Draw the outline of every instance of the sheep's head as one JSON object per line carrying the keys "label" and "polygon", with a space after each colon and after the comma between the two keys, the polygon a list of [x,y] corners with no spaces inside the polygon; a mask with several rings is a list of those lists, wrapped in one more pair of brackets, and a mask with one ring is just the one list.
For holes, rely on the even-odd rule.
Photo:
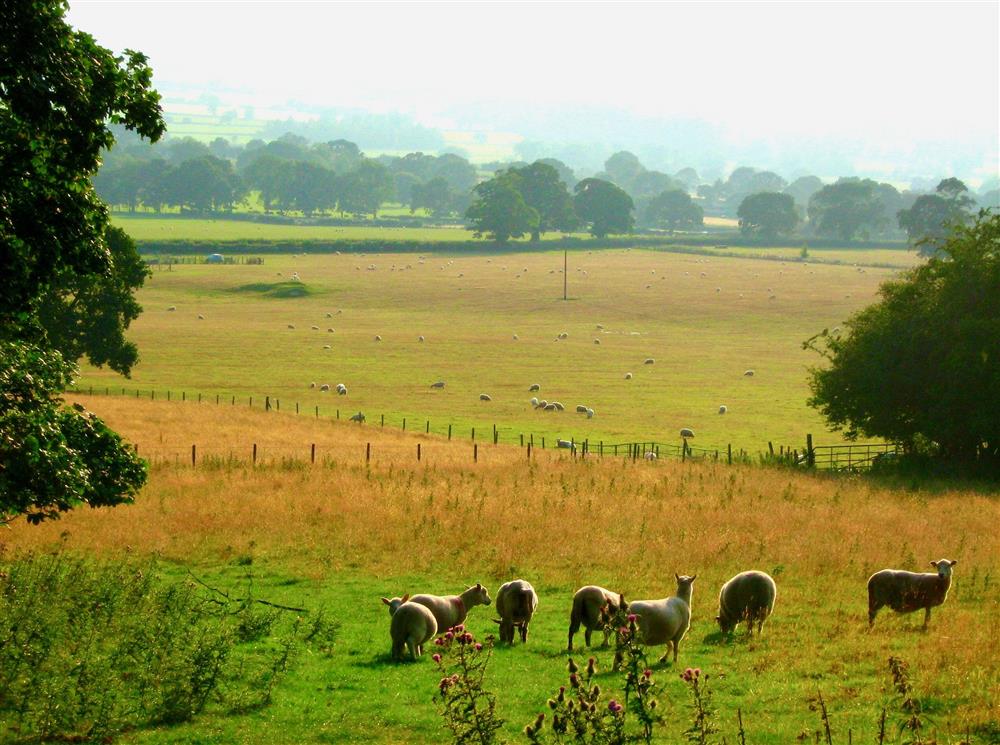
{"label": "sheep's head", "polygon": [[491,600],[488,591],[481,583],[477,583],[474,587],[471,587],[463,594],[466,607],[471,607],[477,605],[483,605],[490,606]]}
{"label": "sheep's head", "polygon": [[390,599],[385,597],[381,598],[382,602],[389,607],[388,608],[390,617],[394,615],[396,611],[403,603],[407,602],[409,598],[409,594],[408,593],[403,596]]}
{"label": "sheep's head", "polygon": [[942,559],[937,561],[931,561],[930,564],[936,568],[937,572],[940,577],[949,578],[952,574],[952,567],[957,564],[957,560]]}
{"label": "sheep's head", "polygon": [[722,633],[727,634],[732,632],[736,625],[736,620],[726,617],[725,619],[722,615],[719,615],[714,618],[718,623]]}

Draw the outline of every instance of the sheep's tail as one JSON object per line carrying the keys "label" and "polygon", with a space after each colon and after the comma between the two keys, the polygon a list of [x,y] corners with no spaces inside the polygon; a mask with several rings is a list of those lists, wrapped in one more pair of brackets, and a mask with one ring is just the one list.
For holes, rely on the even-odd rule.
{"label": "sheep's tail", "polygon": [[523,590],[519,593],[518,600],[518,605],[516,617],[525,621],[530,618],[533,612],[532,603],[532,599],[533,593],[529,590]]}

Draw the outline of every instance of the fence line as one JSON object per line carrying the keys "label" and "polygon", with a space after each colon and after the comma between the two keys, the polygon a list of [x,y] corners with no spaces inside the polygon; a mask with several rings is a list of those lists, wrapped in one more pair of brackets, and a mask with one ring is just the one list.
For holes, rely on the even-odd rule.
{"label": "fence line", "polygon": [[[493,422],[491,433],[487,432],[486,441],[495,444],[515,444],[527,449],[527,458],[539,449],[552,451],[566,450],[572,458],[605,457],[621,457],[632,461],[671,458],[682,460],[722,462],[730,465],[756,463],[785,465],[835,471],[854,471],[867,470],[884,459],[897,457],[902,450],[896,443],[875,443],[813,446],[812,434],[807,435],[805,445],[801,450],[785,445],[774,446],[773,442],[767,442],[767,451],[761,450],[754,454],[744,449],[734,449],[731,443],[724,448],[696,446],[683,437],[679,444],[648,440],[611,443],[586,439],[560,439],[546,447],[546,436],[539,437],[537,444],[534,432],[526,434],[509,427],[499,427]],[[162,460],[179,462],[181,451],[189,452],[192,464],[198,463],[198,452],[203,453],[202,460],[223,457],[192,446],[188,448],[151,448],[142,450],[145,457],[152,452]],[[103,392],[100,387],[71,388],[66,393],[146,398],[147,394],[139,389],[131,391],[124,387],[105,386]],[[181,391],[179,400],[170,389],[159,394],[169,401],[211,402],[214,396]],[[435,435],[453,441],[453,424],[449,423],[446,431],[433,432],[430,419],[424,419],[423,426],[411,427],[409,431]],[[256,396],[257,407],[265,411],[281,411],[281,399]],[[244,405],[244,398],[214,394],[215,405]],[[303,407],[296,401],[294,407],[295,414],[305,413],[320,419],[320,406]],[[472,446],[473,462],[478,462],[479,443],[474,426],[467,430]],[[264,458],[255,442],[250,463],[256,463]],[[298,450],[293,449],[280,457],[295,461]],[[311,443],[309,461],[314,464],[317,458],[315,445]],[[247,407],[254,408],[255,396],[247,395],[245,399]],[[341,410],[335,407],[330,419],[341,420]],[[386,417],[381,413],[376,426],[386,428]],[[157,390],[152,389],[147,392],[150,400],[157,400]],[[407,417],[401,417],[401,431],[407,431]],[[365,459],[370,462],[372,449],[369,442]],[[238,458],[229,447],[225,458]],[[421,449],[417,443],[416,460],[421,460]],[[363,416],[359,425],[368,421]],[[355,420],[355,414],[345,418]],[[286,400],[286,411],[291,411]]]}

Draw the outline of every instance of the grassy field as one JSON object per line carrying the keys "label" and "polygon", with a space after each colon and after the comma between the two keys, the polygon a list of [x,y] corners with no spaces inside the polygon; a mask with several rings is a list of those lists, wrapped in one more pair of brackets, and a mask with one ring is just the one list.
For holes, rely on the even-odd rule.
{"label": "grassy field", "polygon": [[[807,404],[807,369],[821,360],[800,348],[802,341],[872,301],[888,270],[694,256],[639,250],[573,252],[568,276],[569,300],[563,302],[562,252],[465,257],[398,255],[269,255],[263,265],[182,265],[158,268],[138,297],[146,309],[128,334],[137,342],[142,356],[130,382],[103,370],[85,369],[80,384],[86,387],[213,395],[263,402],[264,396],[326,416],[363,410],[372,422],[385,414],[387,425],[443,431],[452,423],[456,436],[468,438],[475,426],[480,440],[496,425],[502,442],[519,441],[520,434],[611,443],[638,440],[676,442],[681,426],[695,429],[695,445],[760,451],[770,442],[800,448],[809,432],[820,442],[837,441]],[[532,383],[540,384],[539,398],[561,401],[569,409],[562,413],[536,411],[529,404]],[[309,386],[345,383],[348,396],[334,396]],[[579,403],[596,410],[593,420],[572,412]],[[447,383],[443,391],[429,388],[438,379]],[[288,282],[295,271],[302,282]]]}
{"label": "grassy field", "polygon": [[[494,593],[499,583],[518,576],[531,580],[541,597],[528,645],[497,649],[486,686],[498,693],[505,737],[513,742],[564,680],[567,617],[573,588],[593,581],[614,588],[634,599],[671,594],[674,572],[696,574],[692,627],[680,649],[679,669],[694,665],[709,673],[721,736],[736,742],[735,711],[741,708],[750,743],[780,743],[812,738],[822,725],[809,703],[820,691],[828,705],[836,742],[873,742],[881,707],[888,706],[890,728],[902,717],[888,681],[886,659],[893,654],[908,660],[925,717],[941,742],[957,742],[970,730],[974,742],[995,742],[1000,733],[1000,596],[995,579],[1000,568],[1000,504],[995,493],[950,489],[893,491],[859,479],[812,476],[783,469],[691,463],[570,459],[565,452],[537,451],[530,465],[518,448],[480,447],[480,462],[472,464],[468,444],[422,435],[207,404],[79,397],[143,450],[154,445],[182,450],[190,440],[215,442],[219,452],[247,453],[252,441],[274,456],[258,467],[223,462],[153,466],[149,484],[133,506],[76,512],[41,528],[17,524],[0,537],[3,558],[55,548],[113,559],[158,556],[169,577],[184,578],[188,570],[217,587],[239,589],[251,573],[260,598],[314,609],[326,605],[342,625],[331,656],[302,655],[275,692],[272,706],[250,714],[229,715],[215,707],[189,724],[133,731],[123,741],[137,743],[446,742],[432,699],[440,675],[427,657],[413,665],[389,661],[388,617],[378,597],[420,591],[451,593],[480,580]],[[941,556],[960,560],[948,602],[934,611],[929,633],[919,632],[922,616],[897,617],[885,610],[871,633],[866,626],[865,579],[885,565],[918,570]],[[735,572],[754,567],[769,571],[779,583],[776,610],[761,639],[724,639],[713,622],[717,588]],[[681,742],[690,718],[688,693],[670,663],[654,666],[654,675],[665,684],[663,742]],[[494,631],[492,609],[474,608],[467,623],[477,637]],[[600,664],[599,684],[609,692],[618,685],[607,650],[592,650]],[[305,442],[316,442],[320,461],[313,467],[300,447],[296,463],[279,456]],[[361,453],[370,440],[377,456],[366,469]],[[424,461],[413,458],[417,442],[424,446]]]}

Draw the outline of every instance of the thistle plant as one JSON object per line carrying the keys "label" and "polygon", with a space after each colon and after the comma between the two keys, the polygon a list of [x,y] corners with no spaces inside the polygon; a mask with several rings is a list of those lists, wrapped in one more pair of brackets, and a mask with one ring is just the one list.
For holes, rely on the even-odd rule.
{"label": "thistle plant", "polygon": [[498,733],[504,722],[496,715],[496,696],[484,688],[483,684],[494,646],[494,638],[491,634],[481,643],[462,625],[457,625],[435,640],[438,650],[431,657],[443,674],[435,697],[441,706],[441,714],[456,744],[475,743],[479,745],[490,745],[499,742]]}
{"label": "thistle plant", "polygon": [[688,741],[705,745],[711,741],[711,736],[718,731],[712,721],[714,713],[711,707],[711,692],[707,686],[708,674],[702,675],[702,671],[698,668],[687,668],[680,676],[683,681],[688,684],[692,697],[691,707],[692,713],[692,723],[684,733]]}

